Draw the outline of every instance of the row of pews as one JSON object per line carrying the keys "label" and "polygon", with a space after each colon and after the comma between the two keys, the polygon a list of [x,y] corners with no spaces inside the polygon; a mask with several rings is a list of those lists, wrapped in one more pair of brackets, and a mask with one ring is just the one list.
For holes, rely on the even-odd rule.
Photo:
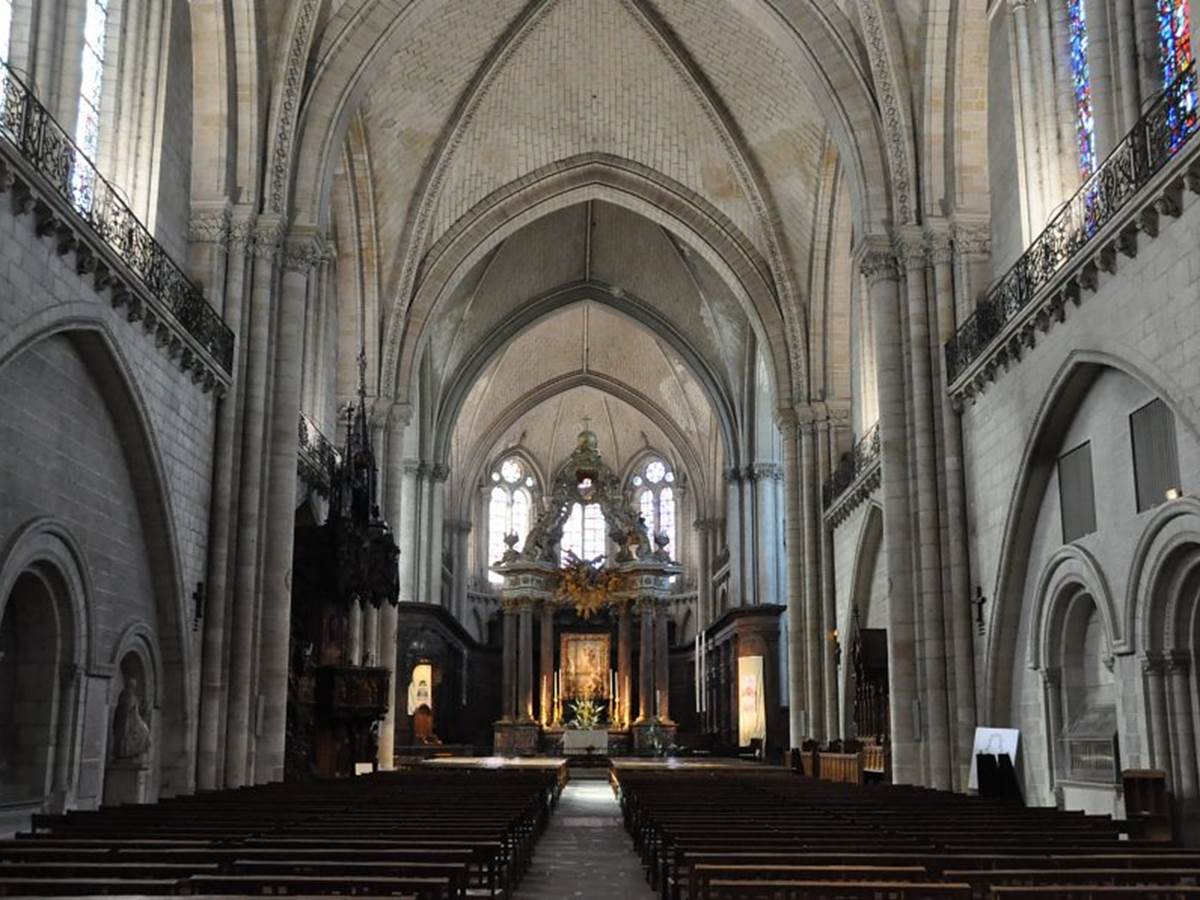
{"label": "row of pews", "polygon": [[615,768],[613,777],[626,824],[652,884],[665,900],[795,900],[813,898],[847,900],[910,900],[914,898],[1038,898],[1044,900],[1127,897],[1151,900],[1200,896],[1200,853],[1169,845],[1130,842],[1122,824],[1109,818],[1005,804],[974,797],[903,786],[857,786],[817,781],[782,770],[650,770]]}
{"label": "row of pews", "polygon": [[32,831],[0,844],[0,896],[349,894],[398,896],[423,900],[454,900],[471,896],[509,897],[530,863],[533,848],[561,791],[561,775],[556,769],[440,769],[422,768],[305,785],[277,784],[180,797],[145,806],[125,806],[34,817]]}

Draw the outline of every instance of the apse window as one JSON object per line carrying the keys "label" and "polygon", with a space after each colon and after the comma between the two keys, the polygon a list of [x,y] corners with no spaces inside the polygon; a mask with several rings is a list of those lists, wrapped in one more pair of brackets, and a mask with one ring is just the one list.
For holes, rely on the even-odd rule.
{"label": "apse window", "polygon": [[640,513],[651,535],[664,534],[668,537],[667,549],[674,556],[676,533],[675,472],[662,458],[652,457],[643,463],[631,478],[631,483]]}
{"label": "apse window", "polygon": [[1086,442],[1061,456],[1057,462],[1063,542],[1070,543],[1096,531],[1096,519],[1090,442]]}
{"label": "apse window", "polygon": [[[489,494],[488,517],[488,564],[494,564],[502,558],[506,550],[505,537],[510,534],[517,534],[516,550],[520,550],[530,529],[533,500],[531,490],[535,484],[535,480],[523,461],[517,457],[509,457],[501,462],[491,473],[492,487]],[[488,581],[493,584],[503,584],[503,577],[489,568]]]}
{"label": "apse window", "polygon": [[1139,513],[1147,511],[1179,495],[1181,486],[1173,414],[1162,400],[1156,398],[1130,414],[1130,424],[1137,507]]}
{"label": "apse window", "polygon": [[606,552],[606,523],[601,507],[595,503],[584,504],[576,502],[573,506],[564,527],[561,542],[561,550],[564,557],[570,553],[583,560],[592,560]]}

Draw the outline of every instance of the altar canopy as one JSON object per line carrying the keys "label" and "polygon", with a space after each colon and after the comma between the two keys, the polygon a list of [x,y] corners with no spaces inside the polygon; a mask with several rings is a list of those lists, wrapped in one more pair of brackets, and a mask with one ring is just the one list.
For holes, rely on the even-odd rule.
{"label": "altar canopy", "polygon": [[[561,730],[564,704],[591,700],[606,706],[609,723],[630,731],[635,748],[648,747],[649,735],[670,741],[676,727],[669,714],[669,598],[672,580],[681,570],[668,554],[669,535],[662,533],[651,535],[637,505],[624,492],[621,480],[600,457],[595,434],[586,430],[579,435],[575,449],[558,472],[541,511],[523,542],[513,533],[504,538],[508,549],[492,568],[502,579],[501,604],[503,615],[502,715],[493,732],[496,753],[536,753],[543,728]],[[563,536],[573,511],[595,508],[594,520],[607,528],[593,547],[584,542],[585,554],[602,551],[584,560],[569,552]],[[534,617],[539,620],[539,642],[535,652]],[[540,686],[540,699],[535,705],[534,686]],[[582,630],[558,632],[574,624]],[[614,639],[617,647],[614,670],[612,648]]]}

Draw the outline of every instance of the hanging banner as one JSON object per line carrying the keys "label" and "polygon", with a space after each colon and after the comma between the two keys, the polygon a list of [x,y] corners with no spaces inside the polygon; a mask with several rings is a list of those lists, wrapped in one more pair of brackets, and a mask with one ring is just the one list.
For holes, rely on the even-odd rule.
{"label": "hanging banner", "polygon": [[408,689],[407,713],[412,716],[420,706],[425,705],[432,713],[432,666],[428,663],[421,663],[413,668],[412,677]]}
{"label": "hanging banner", "polygon": [[739,746],[747,746],[752,739],[766,740],[766,720],[763,675],[764,663],[762,656],[743,656],[738,658],[738,683],[739,693],[738,714]]}

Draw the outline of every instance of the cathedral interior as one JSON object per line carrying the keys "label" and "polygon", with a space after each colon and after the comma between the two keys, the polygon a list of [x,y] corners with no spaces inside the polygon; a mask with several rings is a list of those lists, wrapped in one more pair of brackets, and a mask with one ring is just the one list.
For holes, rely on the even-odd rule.
{"label": "cathedral interior", "polygon": [[[672,828],[670,777],[713,803],[838,806],[849,783],[893,785],[896,807],[964,816],[1003,793],[1033,831],[1084,821],[1138,840],[1132,821],[1164,821],[1175,848],[1200,845],[1200,398],[1200,140],[1188,0],[0,0],[0,885],[67,857],[22,857],[7,838],[43,826],[54,833],[188,810],[218,817],[231,796],[371,804],[398,830],[406,801],[449,808],[474,795],[479,817],[536,796],[585,818],[608,765],[626,819]],[[502,887],[549,877],[530,842],[514,841]],[[612,895],[630,898],[677,877],[667,861]],[[548,811],[517,829],[557,840]]]}

